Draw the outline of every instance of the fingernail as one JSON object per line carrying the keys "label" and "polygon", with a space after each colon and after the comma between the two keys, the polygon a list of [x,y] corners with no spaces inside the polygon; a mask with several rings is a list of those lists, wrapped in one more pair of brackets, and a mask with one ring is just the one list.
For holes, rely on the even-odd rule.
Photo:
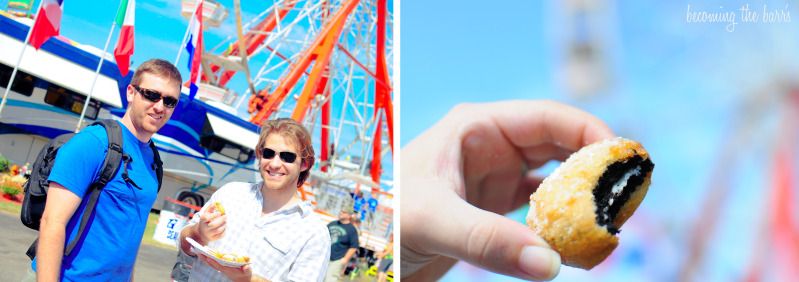
{"label": "fingernail", "polygon": [[561,262],[559,254],[550,249],[536,246],[527,246],[522,249],[519,259],[520,269],[535,279],[542,280],[551,280],[558,274]]}

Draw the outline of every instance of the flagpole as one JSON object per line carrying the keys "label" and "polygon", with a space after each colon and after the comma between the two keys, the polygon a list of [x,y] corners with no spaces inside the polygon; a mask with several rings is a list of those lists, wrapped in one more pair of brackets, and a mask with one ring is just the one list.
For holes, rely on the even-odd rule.
{"label": "flagpole", "polygon": [[42,3],[45,1],[40,1],[39,5],[37,8],[37,12],[33,19],[33,23],[30,27],[25,40],[23,43],[22,49],[18,58],[18,60],[13,70],[10,78],[5,89],[2,99],[0,102],[0,117],[2,117],[2,111],[6,103],[8,94],[12,85],[26,48],[30,39],[31,34],[37,18],[41,9]]}
{"label": "flagpole", "polygon": [[182,40],[179,45],[179,50],[175,59],[174,64],[174,65],[178,65],[178,62],[182,52],[185,47],[184,44],[187,39],[190,27],[187,27],[186,31]]}
{"label": "flagpole", "polygon": [[95,72],[95,75],[82,110],[79,120],[76,126],[75,132],[77,133],[80,129],[84,119],[85,115],[87,109],[93,94],[94,89],[99,76],[100,70],[105,58],[106,52],[116,25],[116,21],[114,21],[109,31],[107,39],[104,46],[103,52],[101,53],[100,60]]}
{"label": "flagpole", "polygon": [[[174,65],[178,66],[180,55],[181,57],[182,52],[185,47],[184,45],[187,39],[191,26],[191,17],[189,20],[189,24],[186,29],[184,36],[180,44],[179,45],[179,49],[178,53],[174,62]],[[199,0],[195,2],[195,6],[193,10],[192,11],[192,17],[198,6],[202,0]]]}

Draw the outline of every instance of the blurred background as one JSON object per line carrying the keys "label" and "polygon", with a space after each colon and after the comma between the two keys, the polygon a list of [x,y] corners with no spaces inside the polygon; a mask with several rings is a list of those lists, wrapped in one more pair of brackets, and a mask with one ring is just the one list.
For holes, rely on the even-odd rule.
{"label": "blurred background", "polygon": [[[649,193],[633,217],[623,227],[619,246],[606,261],[589,271],[564,266],[555,281],[790,281],[799,278],[799,199],[797,134],[799,127],[799,1],[614,1],[594,0],[544,1],[504,0],[465,3],[461,1],[443,0],[439,1],[407,1],[401,4],[402,76],[401,108],[405,114],[401,116],[401,144],[406,144],[446,114],[454,105],[464,102],[485,102],[509,99],[551,99],[579,107],[603,119],[619,135],[642,142],[656,164]],[[516,281],[461,262],[444,277],[444,281]],[[527,207],[507,215],[523,223]],[[541,174],[549,174],[558,164],[552,162],[541,169]]]}

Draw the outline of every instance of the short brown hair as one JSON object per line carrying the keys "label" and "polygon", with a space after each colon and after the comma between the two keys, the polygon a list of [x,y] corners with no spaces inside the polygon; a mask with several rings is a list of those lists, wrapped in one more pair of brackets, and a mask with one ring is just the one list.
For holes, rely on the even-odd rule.
{"label": "short brown hair", "polygon": [[281,118],[273,120],[269,120],[263,123],[260,129],[259,139],[256,148],[256,155],[261,159],[261,150],[265,145],[267,137],[274,132],[284,137],[291,138],[299,150],[298,154],[302,162],[308,165],[308,169],[301,171],[297,183],[297,187],[301,186],[309,176],[311,168],[315,162],[314,151],[313,147],[311,143],[311,138],[310,134],[306,128],[294,120],[289,118]]}
{"label": "short brown hair", "polygon": [[182,78],[180,73],[178,69],[171,63],[167,61],[160,59],[151,59],[143,63],[136,69],[135,73],[132,78],[130,84],[134,85],[138,85],[141,83],[142,77],[144,73],[149,73],[153,75],[166,78],[169,80],[174,82],[180,87],[182,82]]}

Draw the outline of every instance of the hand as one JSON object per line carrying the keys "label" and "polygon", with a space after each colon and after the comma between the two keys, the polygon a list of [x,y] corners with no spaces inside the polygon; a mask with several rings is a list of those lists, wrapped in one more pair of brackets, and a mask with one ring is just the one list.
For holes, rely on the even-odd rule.
{"label": "hand", "polygon": [[550,101],[509,101],[496,103],[463,105],[456,107],[441,120],[402,149],[401,181],[403,186],[401,206],[402,256],[401,260],[402,278],[437,280],[459,259],[495,272],[526,279],[553,279],[560,269],[560,257],[538,236],[526,226],[501,215],[528,204],[530,194],[535,191],[542,179],[532,175],[531,171],[551,160],[563,160],[581,147],[600,140],[613,137],[611,130],[599,119],[575,108]]}
{"label": "hand", "polygon": [[230,267],[222,265],[217,262],[213,259],[201,253],[198,254],[198,258],[213,268],[221,272],[232,281],[251,281],[252,277],[252,270],[250,264],[247,264],[240,267]]}
{"label": "hand", "polygon": [[203,244],[206,245],[212,241],[220,239],[224,233],[226,226],[226,216],[217,211],[215,205],[211,204],[200,216],[197,231]]}

